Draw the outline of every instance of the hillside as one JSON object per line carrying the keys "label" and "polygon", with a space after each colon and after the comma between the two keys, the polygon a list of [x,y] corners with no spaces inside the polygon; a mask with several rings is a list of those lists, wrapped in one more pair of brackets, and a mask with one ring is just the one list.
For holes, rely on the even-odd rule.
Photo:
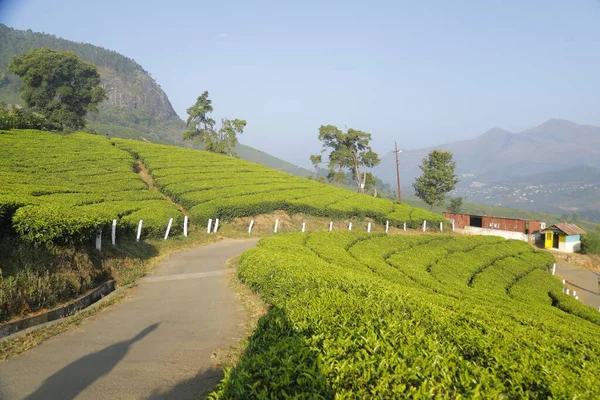
{"label": "hillside", "polygon": [[[498,128],[494,128],[474,139],[452,142],[429,148],[404,151],[401,156],[401,172],[404,185],[409,186],[420,173],[418,166],[421,160],[430,151],[435,148],[451,151],[457,163],[457,172],[466,178],[486,182],[500,181],[535,173],[543,173],[581,166],[600,167],[600,127],[579,125],[569,121],[553,119],[533,128],[517,133],[512,133]],[[393,155],[387,155],[373,172],[387,182],[394,182],[394,166],[395,160]]]}
{"label": "hillside", "polygon": [[[100,136],[82,133],[64,135],[38,131],[0,131],[0,147],[4,150],[0,165],[4,172],[0,177],[0,231],[13,231],[25,240],[33,242],[61,242],[84,241],[95,235],[101,227],[107,233],[113,219],[118,219],[118,230],[132,232],[140,219],[144,220],[144,236],[161,236],[170,217],[175,219],[174,231],[180,230],[183,215],[181,209],[166,199],[165,194],[190,212],[191,223],[204,226],[209,218],[231,219],[282,210],[340,219],[365,216],[383,224],[387,219],[394,227],[405,223],[417,228],[425,218],[433,223],[444,221],[439,215],[405,205],[398,205],[388,200],[375,198],[291,175],[250,162],[199,150],[121,139],[108,140]],[[137,159],[147,167],[159,192],[152,191],[134,170],[144,167],[136,164]]]}
{"label": "hillside", "polygon": [[[101,76],[101,83],[108,95],[108,100],[100,105],[98,114],[89,114],[89,128],[99,134],[131,139],[189,147],[193,144],[183,142],[182,135],[185,129],[185,123],[175,112],[165,92],[146,70],[132,59],[110,50],[92,44],[69,41],[49,34],[18,30],[0,24],[0,71],[6,76],[0,83],[0,100],[10,104],[20,104],[19,91],[20,79],[6,70],[12,56],[26,52],[30,49],[45,46],[55,49],[73,51],[83,59],[96,65]],[[311,172],[253,148],[240,144],[236,150],[241,158],[299,176],[308,176]]]}
{"label": "hillside", "polygon": [[317,232],[308,235],[288,234],[265,239],[242,256],[238,274],[241,280],[259,293],[272,306],[249,341],[248,348],[235,368],[229,371],[215,394],[216,398],[260,397],[263,392],[274,398],[412,398],[597,398],[600,393],[596,378],[600,372],[600,314],[563,293],[561,281],[547,272],[554,259],[548,253],[535,251],[526,243],[491,237],[456,237],[440,235],[377,235],[354,232]]}

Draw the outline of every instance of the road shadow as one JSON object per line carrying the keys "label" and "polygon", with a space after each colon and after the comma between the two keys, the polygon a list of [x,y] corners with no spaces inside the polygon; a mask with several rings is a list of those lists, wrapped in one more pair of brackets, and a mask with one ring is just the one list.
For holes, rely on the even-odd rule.
{"label": "road shadow", "polygon": [[44,381],[42,385],[33,393],[26,398],[26,400],[59,399],[63,400],[72,399],[82,392],[99,378],[109,373],[124,357],[134,343],[141,340],[158,327],[159,323],[156,323],[149,326],[132,338],[112,345],[92,354],[83,357],[71,363]]}
{"label": "road shadow", "polygon": [[210,368],[199,373],[194,377],[183,381],[171,388],[165,391],[158,391],[150,395],[147,399],[150,400],[191,400],[204,399],[215,388],[219,381],[223,378],[224,374],[222,369]]}

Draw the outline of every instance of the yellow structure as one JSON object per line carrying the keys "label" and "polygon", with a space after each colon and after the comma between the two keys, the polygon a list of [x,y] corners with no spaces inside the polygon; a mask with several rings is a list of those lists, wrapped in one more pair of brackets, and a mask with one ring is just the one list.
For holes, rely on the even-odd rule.
{"label": "yellow structure", "polygon": [[581,246],[580,235],[585,234],[585,231],[573,224],[565,223],[559,223],[542,230],[544,237],[544,248],[552,248],[567,252],[576,252],[581,250]]}

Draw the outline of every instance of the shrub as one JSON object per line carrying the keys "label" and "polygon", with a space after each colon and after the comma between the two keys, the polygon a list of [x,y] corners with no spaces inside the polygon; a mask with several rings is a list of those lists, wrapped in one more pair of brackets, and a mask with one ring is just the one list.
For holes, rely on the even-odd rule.
{"label": "shrub", "polygon": [[600,254],[600,232],[593,232],[582,236],[581,240],[582,246],[582,250],[587,254]]}
{"label": "shrub", "polygon": [[569,298],[561,300],[572,304],[554,307],[548,295],[562,284],[545,270],[554,260],[549,254],[535,251],[526,243],[490,237],[418,236],[405,235],[387,236],[353,232],[319,232],[312,234],[286,234],[262,240],[257,247],[242,254],[238,272],[239,278],[259,293],[273,308],[261,321],[238,365],[229,371],[211,398],[399,398],[596,398],[600,392],[596,382],[600,369],[600,327],[586,319],[596,311]]}

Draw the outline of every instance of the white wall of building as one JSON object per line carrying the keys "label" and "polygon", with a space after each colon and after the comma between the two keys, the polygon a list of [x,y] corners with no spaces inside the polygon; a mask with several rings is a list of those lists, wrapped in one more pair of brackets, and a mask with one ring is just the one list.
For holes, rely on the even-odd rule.
{"label": "white wall of building", "polygon": [[509,239],[528,241],[528,235],[520,232],[506,231],[504,230],[490,229],[468,226],[464,228],[464,232],[469,234],[480,235],[484,235],[497,236]]}
{"label": "white wall of building", "polygon": [[581,243],[580,241],[576,241],[574,242],[559,242],[559,246],[558,250],[565,252],[571,253],[574,252],[579,252],[581,249]]}

